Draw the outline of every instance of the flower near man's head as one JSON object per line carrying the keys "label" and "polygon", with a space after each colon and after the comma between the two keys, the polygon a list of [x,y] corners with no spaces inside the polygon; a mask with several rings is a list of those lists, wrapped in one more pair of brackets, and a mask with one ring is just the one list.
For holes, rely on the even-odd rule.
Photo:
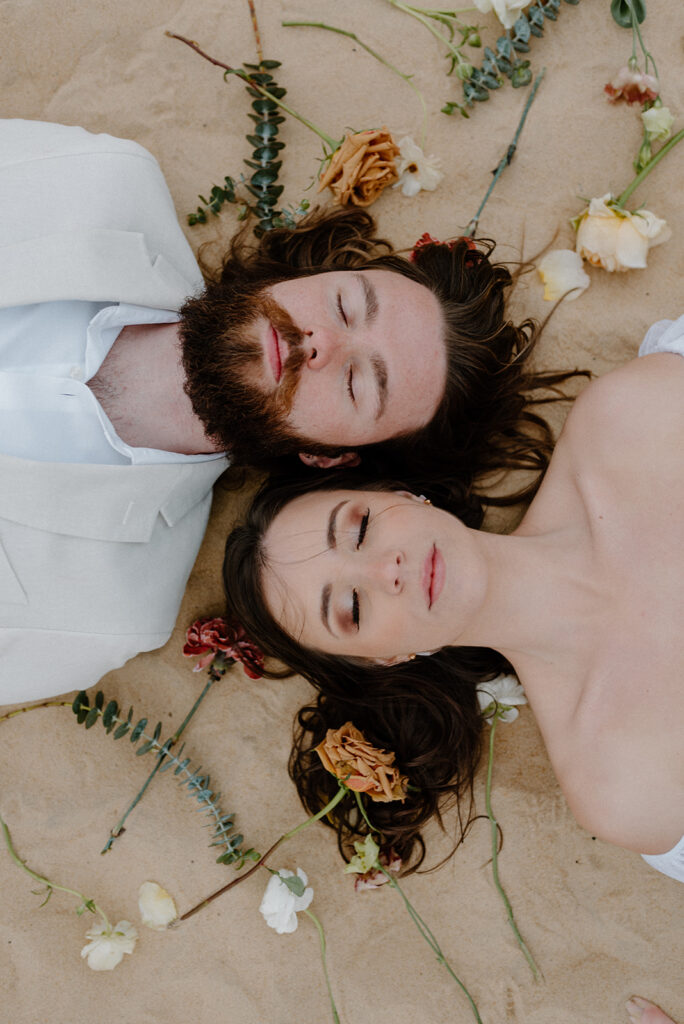
{"label": "flower near man's head", "polygon": [[659,91],[658,79],[637,69],[633,69],[626,65],[620,69],[612,81],[604,86],[604,90],[612,103],[623,99],[630,104],[637,102],[642,104],[653,101],[657,98]]}
{"label": "flower near man's head", "polygon": [[408,778],[400,773],[394,763],[396,754],[375,747],[366,740],[363,735],[350,721],[336,730],[328,730],[325,738],[315,749],[325,769],[336,777],[353,791],[367,794],[371,800],[379,802],[402,801],[406,798]]}
{"label": "flower near man's head", "polygon": [[503,722],[513,722],[518,716],[517,706],[528,704],[523,689],[516,676],[511,674],[501,674],[492,680],[478,684],[476,691],[481,713],[489,723],[495,715]]}
{"label": "flower near man's head", "polygon": [[141,884],[139,891],[138,902],[142,923],[153,930],[164,930],[177,918],[177,910],[174,900],[166,890],[154,882],[148,881]]}
{"label": "flower near man's head", "polygon": [[441,169],[441,159],[435,155],[426,156],[411,136],[406,136],[398,142],[400,154],[397,163],[398,180],[394,183],[393,188],[401,188],[402,194],[408,197],[414,197],[420,190],[434,191],[443,179],[444,175]]}
{"label": "flower near man's head", "polygon": [[[267,924],[279,934],[291,933],[295,931],[298,925],[297,913],[308,908],[313,898],[313,888],[307,885],[308,879],[304,871],[298,867],[296,875],[288,869],[281,869],[270,877],[259,909]],[[294,879],[300,883],[295,886],[287,883],[285,879]],[[293,889],[300,890],[299,896]]]}
{"label": "flower near man's head", "polygon": [[187,630],[183,653],[187,657],[200,657],[200,661],[195,665],[194,671],[200,671],[210,665],[215,655],[221,652],[234,660],[242,663],[245,674],[254,680],[263,676],[263,655],[257,646],[250,641],[241,625],[229,623],[226,619],[220,617],[197,619]]}
{"label": "flower near man's head", "polygon": [[384,127],[346,135],[341,146],[335,151],[325,172],[321,175],[318,192],[329,186],[336,203],[343,206],[350,205],[365,207],[374,202],[386,187],[395,183],[398,177],[395,161],[400,152],[388,129]]}
{"label": "flower near man's head", "polygon": [[528,6],[531,0],[473,0],[475,7],[482,13],[486,14],[493,11],[506,30],[512,28],[519,16],[521,10]]}
{"label": "flower near man's head", "polygon": [[670,239],[671,232],[666,222],[648,210],[642,209],[632,213],[616,205],[609,193],[602,197],[592,199],[588,208],[573,221],[577,229],[576,252],[592,264],[611,272],[646,268],[649,249]]}
{"label": "flower near man's head", "polygon": [[576,251],[563,249],[553,251],[546,254],[536,267],[545,287],[543,298],[546,300],[555,301],[566,295],[568,300],[577,298],[590,285],[590,279],[584,270],[582,259]]}
{"label": "flower near man's head", "polygon": [[90,940],[86,946],[81,950],[81,957],[86,958],[89,967],[96,971],[112,970],[122,961],[124,954],[133,954],[138,935],[137,930],[130,922],[123,920],[112,926],[101,920],[92,926],[86,933],[86,938]]}

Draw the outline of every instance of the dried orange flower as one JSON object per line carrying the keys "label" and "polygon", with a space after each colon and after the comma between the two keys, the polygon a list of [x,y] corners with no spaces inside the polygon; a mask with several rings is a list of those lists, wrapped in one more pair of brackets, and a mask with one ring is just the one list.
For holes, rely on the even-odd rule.
{"label": "dried orange flower", "polygon": [[367,794],[373,801],[386,802],[405,799],[408,779],[402,775],[394,764],[395,754],[372,746],[350,721],[336,730],[328,730],[325,739],[315,748],[326,770],[345,783],[351,790]]}
{"label": "dried orange flower", "polygon": [[327,169],[320,179],[318,191],[322,191],[326,186],[330,188],[338,204],[365,207],[374,202],[386,187],[395,183],[399,176],[394,162],[400,151],[388,130],[384,127],[376,130],[369,130],[345,136],[343,143],[334,153]]}

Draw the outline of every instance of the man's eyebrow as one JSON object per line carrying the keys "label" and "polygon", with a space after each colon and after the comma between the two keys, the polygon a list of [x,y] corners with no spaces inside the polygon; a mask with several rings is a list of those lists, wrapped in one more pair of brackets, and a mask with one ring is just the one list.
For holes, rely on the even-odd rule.
{"label": "man's eyebrow", "polygon": [[379,307],[376,289],[366,276],[358,272],[354,274],[355,279],[360,283],[363,290],[366,310],[365,315],[365,323],[371,323],[377,316]]}
{"label": "man's eyebrow", "polygon": [[383,357],[374,353],[371,357],[371,363],[375,377],[378,396],[378,407],[375,416],[376,421],[380,419],[384,413],[386,408],[388,396],[388,376],[387,365]]}
{"label": "man's eyebrow", "polygon": [[[337,516],[341,508],[348,503],[348,499],[344,499],[333,507],[330,514],[326,534],[327,544],[328,548],[336,548],[336,524]],[[327,582],[322,589],[320,611],[322,621],[325,627],[331,635],[336,636],[331,627],[329,621],[329,608],[332,589],[332,584]]]}

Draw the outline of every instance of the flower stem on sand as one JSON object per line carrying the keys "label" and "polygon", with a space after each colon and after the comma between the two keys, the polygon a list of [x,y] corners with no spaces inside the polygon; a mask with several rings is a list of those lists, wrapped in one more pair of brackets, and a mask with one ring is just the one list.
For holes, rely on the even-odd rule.
{"label": "flower stem on sand", "polygon": [[684,129],[682,129],[667,142],[651,159],[636,176],[619,197],[616,201],[615,206],[622,208],[628,199],[635,190],[653,169],[668,152],[684,138]]}
{"label": "flower stem on sand", "polygon": [[334,1024],[340,1024],[340,1019],[337,1010],[333,995],[327,968],[326,943],[322,926],[315,914],[306,908],[303,912],[312,920],[317,929],[320,942],[321,954],[323,969],[329,995],[333,1017]]}
{"label": "flower stem on sand", "polygon": [[0,717],[0,722],[5,721],[24,713],[47,707],[59,707],[63,706],[72,707],[72,701],[45,701],[40,703],[21,707],[12,711],[8,712]]}
{"label": "flower stem on sand", "polygon": [[491,792],[494,740],[496,725],[499,719],[499,711],[492,718],[491,725],[485,796],[486,811],[491,827],[492,855],[492,869],[494,882],[507,912],[508,922],[514,933],[519,946],[525,957],[535,979],[539,979],[541,973],[516,924],[510,902],[499,880],[498,863],[498,824],[492,810],[491,799]]}
{"label": "flower stem on sand", "polygon": [[[477,1024],[483,1024],[476,1003],[463,983],[456,974],[447,960],[437,940],[429,927],[415,909],[395,878],[394,878],[378,860],[375,867],[384,874],[392,888],[396,889],[400,895],[410,916],[418,930],[435,954],[438,962],[444,966],[449,974],[461,989],[468,1000]],[[359,792],[355,794],[360,813],[372,831],[375,831],[368,817]]]}
{"label": "flower stem on sand", "polygon": [[307,820],[281,836],[251,868],[218,890],[211,894],[180,917],[179,922],[185,921],[214,900],[250,876],[260,867],[264,865],[266,861],[283,842],[289,839],[316,821],[326,816],[346,795],[350,791],[342,783],[338,791],[325,807]]}

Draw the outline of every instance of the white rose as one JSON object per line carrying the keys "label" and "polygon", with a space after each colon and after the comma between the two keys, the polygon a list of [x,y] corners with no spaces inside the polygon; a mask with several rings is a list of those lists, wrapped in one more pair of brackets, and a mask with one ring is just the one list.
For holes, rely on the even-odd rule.
{"label": "white rose", "polygon": [[545,286],[543,299],[548,300],[556,300],[567,294],[567,300],[576,299],[585,290],[589,287],[590,279],[583,268],[583,262],[578,253],[572,250],[563,249],[553,251],[545,255],[536,268]]}
{"label": "white rose", "polygon": [[103,921],[97,922],[86,934],[86,938],[91,940],[81,951],[81,956],[87,959],[88,966],[95,971],[112,970],[121,962],[124,954],[133,954],[138,934],[136,929],[130,922],[122,920],[113,927],[109,926]]}
{"label": "white rose", "polygon": [[577,233],[576,250],[584,259],[611,272],[645,267],[649,248],[667,241],[672,233],[664,220],[643,209],[633,213],[625,210],[617,210],[608,204],[612,197],[608,194],[591,200],[588,209],[580,215]]}
{"label": "white rose", "polygon": [[412,137],[406,136],[398,142],[400,154],[396,161],[399,178],[392,188],[401,188],[403,195],[411,197],[416,195],[421,189],[430,191],[435,190],[444,177],[441,167],[441,159],[433,155],[426,157],[422,150],[415,142]]}
{"label": "white rose", "polygon": [[674,118],[667,106],[651,107],[651,108],[642,112],[641,116],[649,141],[662,140],[669,138],[674,120]]}
{"label": "white rose", "polygon": [[476,690],[481,712],[486,719],[490,720],[499,708],[506,709],[498,716],[501,722],[511,722],[518,717],[517,705],[528,704],[522,687],[515,675],[507,675],[501,674],[493,680],[478,684]]}
{"label": "white rose", "polygon": [[177,911],[174,900],[166,890],[154,882],[148,881],[140,885],[138,902],[142,923],[153,930],[164,930],[177,916]]}
{"label": "white rose", "polygon": [[512,27],[519,16],[520,11],[528,5],[531,0],[473,0],[476,8],[482,13],[486,14],[493,10],[496,15],[504,27],[509,30]]}
{"label": "white rose", "polygon": [[307,887],[308,878],[302,868],[297,868],[297,876],[306,888],[301,896],[296,896],[281,879],[294,877],[294,873],[286,869],[279,870],[278,874],[270,877],[266,890],[259,909],[268,925],[279,934],[295,932],[298,924],[297,913],[307,909],[313,898],[313,887]]}

